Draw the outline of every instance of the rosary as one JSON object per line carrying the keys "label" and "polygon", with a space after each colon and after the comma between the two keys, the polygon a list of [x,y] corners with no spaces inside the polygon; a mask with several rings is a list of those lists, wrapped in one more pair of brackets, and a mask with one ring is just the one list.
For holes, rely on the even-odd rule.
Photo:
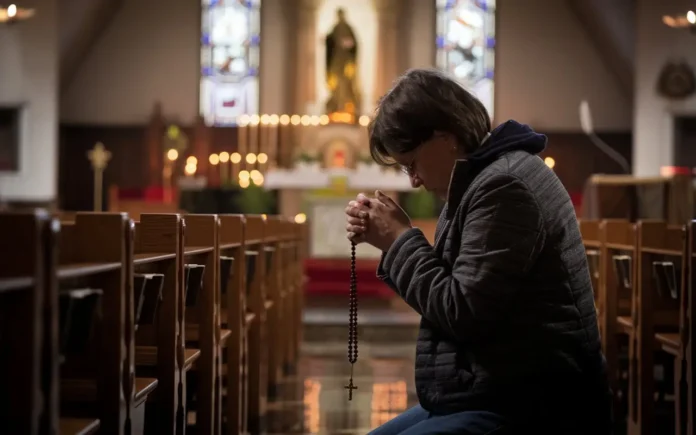
{"label": "rosary", "polygon": [[356,247],[355,242],[351,242],[351,270],[349,300],[349,322],[348,345],[348,361],[351,365],[349,384],[344,387],[348,392],[349,401],[352,401],[353,391],[359,387],[353,385],[353,369],[358,357],[357,326],[357,285],[356,262]]}

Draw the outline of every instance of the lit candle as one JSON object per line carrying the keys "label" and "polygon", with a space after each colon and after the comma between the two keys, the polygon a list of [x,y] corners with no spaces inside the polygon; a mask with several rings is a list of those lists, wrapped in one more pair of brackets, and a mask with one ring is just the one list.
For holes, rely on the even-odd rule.
{"label": "lit candle", "polygon": [[242,157],[240,153],[239,152],[235,152],[230,155],[231,169],[231,180],[237,180],[237,179],[239,175],[240,167],[240,163],[242,159]]}
{"label": "lit candle", "polygon": [[245,156],[248,152],[248,144],[249,134],[248,129],[249,129],[248,125],[250,122],[250,115],[243,115],[238,118],[237,134],[237,152],[243,156]]}
{"label": "lit candle", "polygon": [[288,148],[290,147],[290,136],[291,132],[290,121],[290,116],[283,114],[279,119],[280,125],[279,130],[279,137],[277,149],[277,165],[280,167],[285,168],[289,167],[288,160],[285,156]]}
{"label": "lit candle", "polygon": [[258,153],[259,143],[259,133],[260,115],[252,115],[250,120],[249,143],[249,149],[248,153],[246,157],[246,161],[248,164],[247,169],[250,170],[254,169],[254,165],[256,162],[256,154]]}
{"label": "lit candle", "polygon": [[219,155],[220,169],[221,185],[226,185],[229,181],[229,168],[228,163],[230,159],[230,154],[227,152],[221,152]]}

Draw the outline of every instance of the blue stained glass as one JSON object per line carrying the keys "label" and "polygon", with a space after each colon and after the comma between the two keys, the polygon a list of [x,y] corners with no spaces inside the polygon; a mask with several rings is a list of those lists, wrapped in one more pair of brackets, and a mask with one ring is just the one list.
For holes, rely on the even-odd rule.
{"label": "blue stained glass", "polygon": [[260,44],[260,35],[252,35],[250,42],[252,46],[253,45],[256,46]]}
{"label": "blue stained glass", "polygon": [[258,74],[258,69],[254,67],[250,67],[248,73],[249,76],[257,76]]}
{"label": "blue stained glass", "polygon": [[212,6],[217,6],[219,2],[219,0],[209,0],[209,5]]}
{"label": "blue stained glass", "polygon": [[201,43],[203,46],[207,46],[210,45],[210,36],[208,33],[204,33],[201,38]]}
{"label": "blue stained glass", "polygon": [[213,68],[211,67],[203,67],[202,70],[202,75],[208,77],[213,75]]}
{"label": "blue stained glass", "polygon": [[492,49],[495,48],[496,42],[495,37],[487,37],[486,42],[486,46],[488,49]]}
{"label": "blue stained glass", "polygon": [[479,0],[476,2],[480,9],[481,9],[484,11],[488,11],[488,5],[486,1],[484,0]]}
{"label": "blue stained glass", "polygon": [[447,0],[447,2],[445,6],[445,9],[450,9],[454,7],[456,3],[457,0]]}
{"label": "blue stained glass", "polygon": [[487,79],[491,79],[491,81],[494,77],[494,71],[492,70],[487,70],[485,76]]}
{"label": "blue stained glass", "polygon": [[437,48],[443,48],[445,45],[445,40],[443,36],[437,36],[436,40],[436,44]]}
{"label": "blue stained glass", "polygon": [[252,1],[251,0],[247,0],[245,1],[244,2],[244,6],[248,8],[250,8],[254,5],[252,5]]}

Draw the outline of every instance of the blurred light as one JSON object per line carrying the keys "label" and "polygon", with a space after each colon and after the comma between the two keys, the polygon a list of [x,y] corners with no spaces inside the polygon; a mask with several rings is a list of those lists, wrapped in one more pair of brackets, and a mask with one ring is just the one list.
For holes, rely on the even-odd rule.
{"label": "blurred light", "polygon": [[9,18],[13,18],[16,16],[17,12],[17,6],[14,4],[12,4],[8,6],[7,11],[7,15]]}
{"label": "blurred light", "polygon": [[269,116],[269,121],[271,125],[277,125],[279,122],[279,117],[277,114],[273,114]]}
{"label": "blurred light", "polygon": [[329,116],[324,114],[320,116],[320,124],[323,125],[327,125],[329,122],[330,121]]}
{"label": "blurred light", "polygon": [[245,126],[249,124],[250,122],[250,116],[245,114],[240,116],[239,116],[237,121],[240,126]]}
{"label": "blurred light", "polygon": [[691,24],[696,24],[696,14],[694,11],[690,10],[691,11],[688,11],[686,15],[687,21]]}
{"label": "blurred light", "polygon": [[241,158],[241,154],[235,152],[230,155],[230,161],[234,164],[236,164],[240,162],[242,157]]}
{"label": "blurred light", "polygon": [[230,154],[227,152],[221,152],[219,155],[219,159],[221,163],[226,163],[228,162],[230,158]]}
{"label": "blurred light", "polygon": [[239,172],[239,178],[240,180],[244,179],[248,181],[250,177],[250,173],[248,171],[244,170],[243,170]]}
{"label": "blurred light", "polygon": [[178,159],[178,151],[175,149],[169,149],[167,153],[167,157],[170,161],[174,161]]}
{"label": "blurred light", "polygon": [[251,153],[250,153],[246,155],[246,162],[249,164],[253,164],[257,161],[257,157],[255,154]]}
{"label": "blurred light", "polygon": [[187,163],[184,170],[186,175],[193,175],[196,173],[197,169],[197,165],[194,163]]}
{"label": "blurred light", "polygon": [[290,122],[290,116],[286,114],[284,114],[280,116],[279,120],[281,125],[288,125]]}
{"label": "blurred light", "polygon": [[299,125],[301,121],[301,117],[300,116],[295,114],[291,116],[290,121],[292,124],[293,125]]}
{"label": "blurred light", "polygon": [[187,166],[188,165],[190,164],[196,166],[198,162],[196,157],[194,156],[189,156],[186,161]]}
{"label": "blurred light", "polygon": [[209,163],[212,165],[217,165],[220,161],[219,155],[214,153],[209,156]]}
{"label": "blurred light", "polygon": [[300,213],[295,216],[294,221],[299,224],[302,224],[306,222],[307,218],[306,214],[302,213]]}
{"label": "blurred light", "polygon": [[251,180],[254,184],[258,186],[262,186],[264,183],[264,177],[261,173],[257,173],[259,174],[255,176],[253,173],[251,176]]}
{"label": "blurred light", "polygon": [[260,119],[260,121],[262,125],[266,125],[270,123],[270,115],[266,114],[263,114]]}
{"label": "blurred light", "polygon": [[305,126],[306,126],[310,125],[311,121],[311,119],[309,115],[303,115],[301,118],[301,124]]}
{"label": "blurred light", "polygon": [[552,169],[554,168],[556,163],[555,161],[556,160],[551,157],[546,157],[544,160],[544,162],[548,167]]}
{"label": "blurred light", "polygon": [[260,119],[259,115],[251,115],[250,120],[250,124],[254,126],[258,125],[260,121]]}
{"label": "blurred light", "polygon": [[245,188],[249,187],[250,183],[250,180],[247,178],[240,178],[239,181],[239,185],[241,188]]}
{"label": "blurred light", "polygon": [[369,125],[370,119],[368,116],[364,115],[361,115],[359,119],[359,123],[360,125],[365,127]]}
{"label": "blurred light", "polygon": [[268,155],[265,153],[259,153],[257,159],[258,163],[263,164],[265,164],[268,160]]}

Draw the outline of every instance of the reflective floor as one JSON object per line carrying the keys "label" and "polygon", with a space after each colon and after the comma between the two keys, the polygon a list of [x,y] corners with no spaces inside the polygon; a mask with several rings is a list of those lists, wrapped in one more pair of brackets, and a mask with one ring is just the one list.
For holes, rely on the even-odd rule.
{"label": "reflective floor", "polygon": [[348,401],[347,385],[351,368],[346,356],[345,328],[339,312],[328,309],[309,310],[305,314],[307,340],[303,344],[298,374],[285,380],[278,393],[279,397],[269,405],[269,434],[320,434],[363,435],[417,403],[413,377],[415,345],[415,334],[418,317],[402,313],[395,314],[393,308],[373,309],[362,309],[361,326],[364,338],[360,340],[359,357],[354,369],[354,384],[359,388],[354,391],[352,401]]}

